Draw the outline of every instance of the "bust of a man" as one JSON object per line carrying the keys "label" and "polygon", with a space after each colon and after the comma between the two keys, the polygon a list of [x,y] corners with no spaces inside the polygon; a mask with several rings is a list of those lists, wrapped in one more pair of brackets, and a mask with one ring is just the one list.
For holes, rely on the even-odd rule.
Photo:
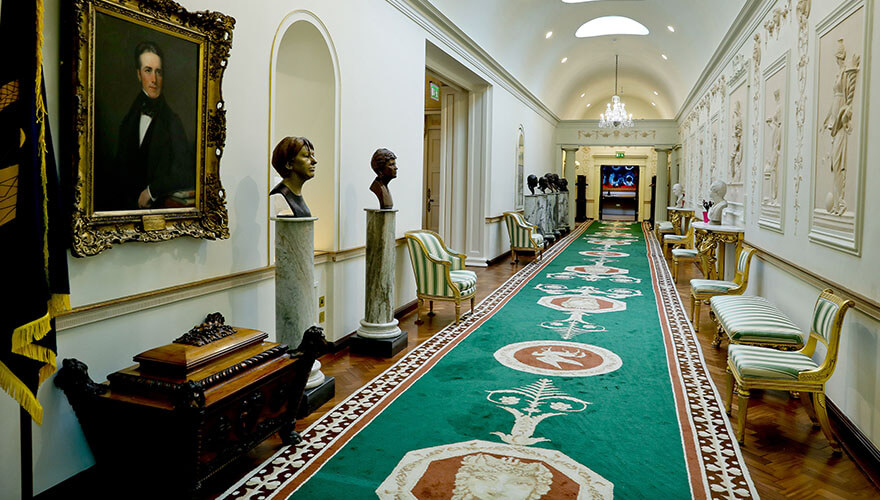
{"label": "bust of a man", "polygon": [[393,202],[391,194],[387,184],[397,176],[396,155],[391,151],[384,148],[380,148],[375,151],[371,159],[371,167],[377,176],[370,186],[370,190],[377,196],[380,205],[380,209],[389,209],[393,208]]}
{"label": "bust of a man", "polygon": [[534,174],[530,174],[527,178],[527,184],[530,191],[533,196],[535,193],[535,188],[537,187],[538,183],[538,179],[536,175]]}
{"label": "bust of a man", "polygon": [[542,193],[546,193],[546,191],[548,187],[548,181],[546,177],[543,176],[538,179],[538,187],[541,191]]}
{"label": "bust of a man", "polygon": [[554,192],[559,192],[561,189],[559,176],[554,173],[550,173],[552,174],[548,174],[548,178],[549,184],[551,188]]}
{"label": "bust of a man", "polygon": [[723,198],[726,194],[727,186],[725,182],[719,180],[712,183],[710,187],[710,199],[713,203],[708,212],[709,223],[718,225],[722,223],[722,217],[724,208],[727,206],[727,201]]}
{"label": "bust of a man", "polygon": [[672,194],[674,198],[674,206],[680,208],[684,208],[684,190],[681,184],[677,183],[672,186]]}
{"label": "bust of a man", "polygon": [[317,162],[314,155],[314,148],[311,142],[306,137],[285,137],[276,146],[273,152],[271,163],[273,167],[283,180],[270,191],[270,195],[280,195],[286,202],[291,210],[282,210],[277,214],[281,216],[311,217],[311,214],[302,196],[302,185],[307,181],[315,176]]}
{"label": "bust of a man", "polygon": [[568,192],[568,180],[562,177],[559,181],[560,191],[563,192]]}

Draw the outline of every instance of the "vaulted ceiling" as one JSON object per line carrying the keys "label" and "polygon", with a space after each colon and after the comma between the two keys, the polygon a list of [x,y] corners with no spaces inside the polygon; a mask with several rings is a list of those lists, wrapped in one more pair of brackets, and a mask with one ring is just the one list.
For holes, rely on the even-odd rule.
{"label": "vaulted ceiling", "polygon": [[[614,92],[615,54],[620,55],[619,94],[634,118],[674,118],[679,109],[747,0],[600,0],[566,4],[561,0],[430,0],[436,7],[520,81],[561,119],[598,119]],[[649,35],[612,35],[589,38],[575,38],[575,32],[583,23],[602,16],[624,16],[639,22],[650,30]],[[554,32],[551,37],[545,38],[548,31]]]}

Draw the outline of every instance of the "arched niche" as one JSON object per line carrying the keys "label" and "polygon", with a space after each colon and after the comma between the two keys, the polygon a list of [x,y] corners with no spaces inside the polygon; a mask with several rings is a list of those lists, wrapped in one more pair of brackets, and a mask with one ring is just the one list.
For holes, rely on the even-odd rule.
{"label": "arched niche", "polygon": [[521,124],[518,129],[518,135],[516,153],[517,151],[515,170],[515,209],[520,210],[524,208],[524,191],[525,187],[524,164],[524,129]]}
{"label": "arched niche", "polygon": [[[313,142],[318,163],[315,177],[303,185],[303,195],[313,216],[318,217],[315,226],[315,250],[337,251],[339,242],[337,231],[338,208],[339,144],[339,67],[334,46],[326,28],[312,12],[296,11],[285,17],[276,32],[272,53],[272,71],[270,81],[270,134],[269,157],[277,142],[287,136],[305,136]],[[282,180],[269,164],[270,189]]]}

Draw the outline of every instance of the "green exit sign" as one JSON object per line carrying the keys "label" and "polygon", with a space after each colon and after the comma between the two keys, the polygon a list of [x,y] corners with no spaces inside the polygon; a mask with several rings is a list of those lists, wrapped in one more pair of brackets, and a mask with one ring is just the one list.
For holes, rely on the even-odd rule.
{"label": "green exit sign", "polygon": [[625,156],[625,152],[619,151],[617,152],[616,153],[616,157],[619,158],[624,158]]}
{"label": "green exit sign", "polygon": [[435,84],[434,82],[430,82],[430,95],[431,99],[438,101],[440,100],[440,89],[439,85]]}

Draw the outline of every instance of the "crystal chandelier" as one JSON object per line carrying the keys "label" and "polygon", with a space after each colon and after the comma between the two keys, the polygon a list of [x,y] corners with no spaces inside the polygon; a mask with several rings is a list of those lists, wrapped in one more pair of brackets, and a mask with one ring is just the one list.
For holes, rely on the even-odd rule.
{"label": "crystal chandelier", "polygon": [[616,54],[615,59],[615,93],[612,98],[612,103],[607,103],[605,113],[600,114],[599,128],[625,128],[633,126],[632,115],[626,113],[625,105],[617,94],[618,84],[618,57]]}

